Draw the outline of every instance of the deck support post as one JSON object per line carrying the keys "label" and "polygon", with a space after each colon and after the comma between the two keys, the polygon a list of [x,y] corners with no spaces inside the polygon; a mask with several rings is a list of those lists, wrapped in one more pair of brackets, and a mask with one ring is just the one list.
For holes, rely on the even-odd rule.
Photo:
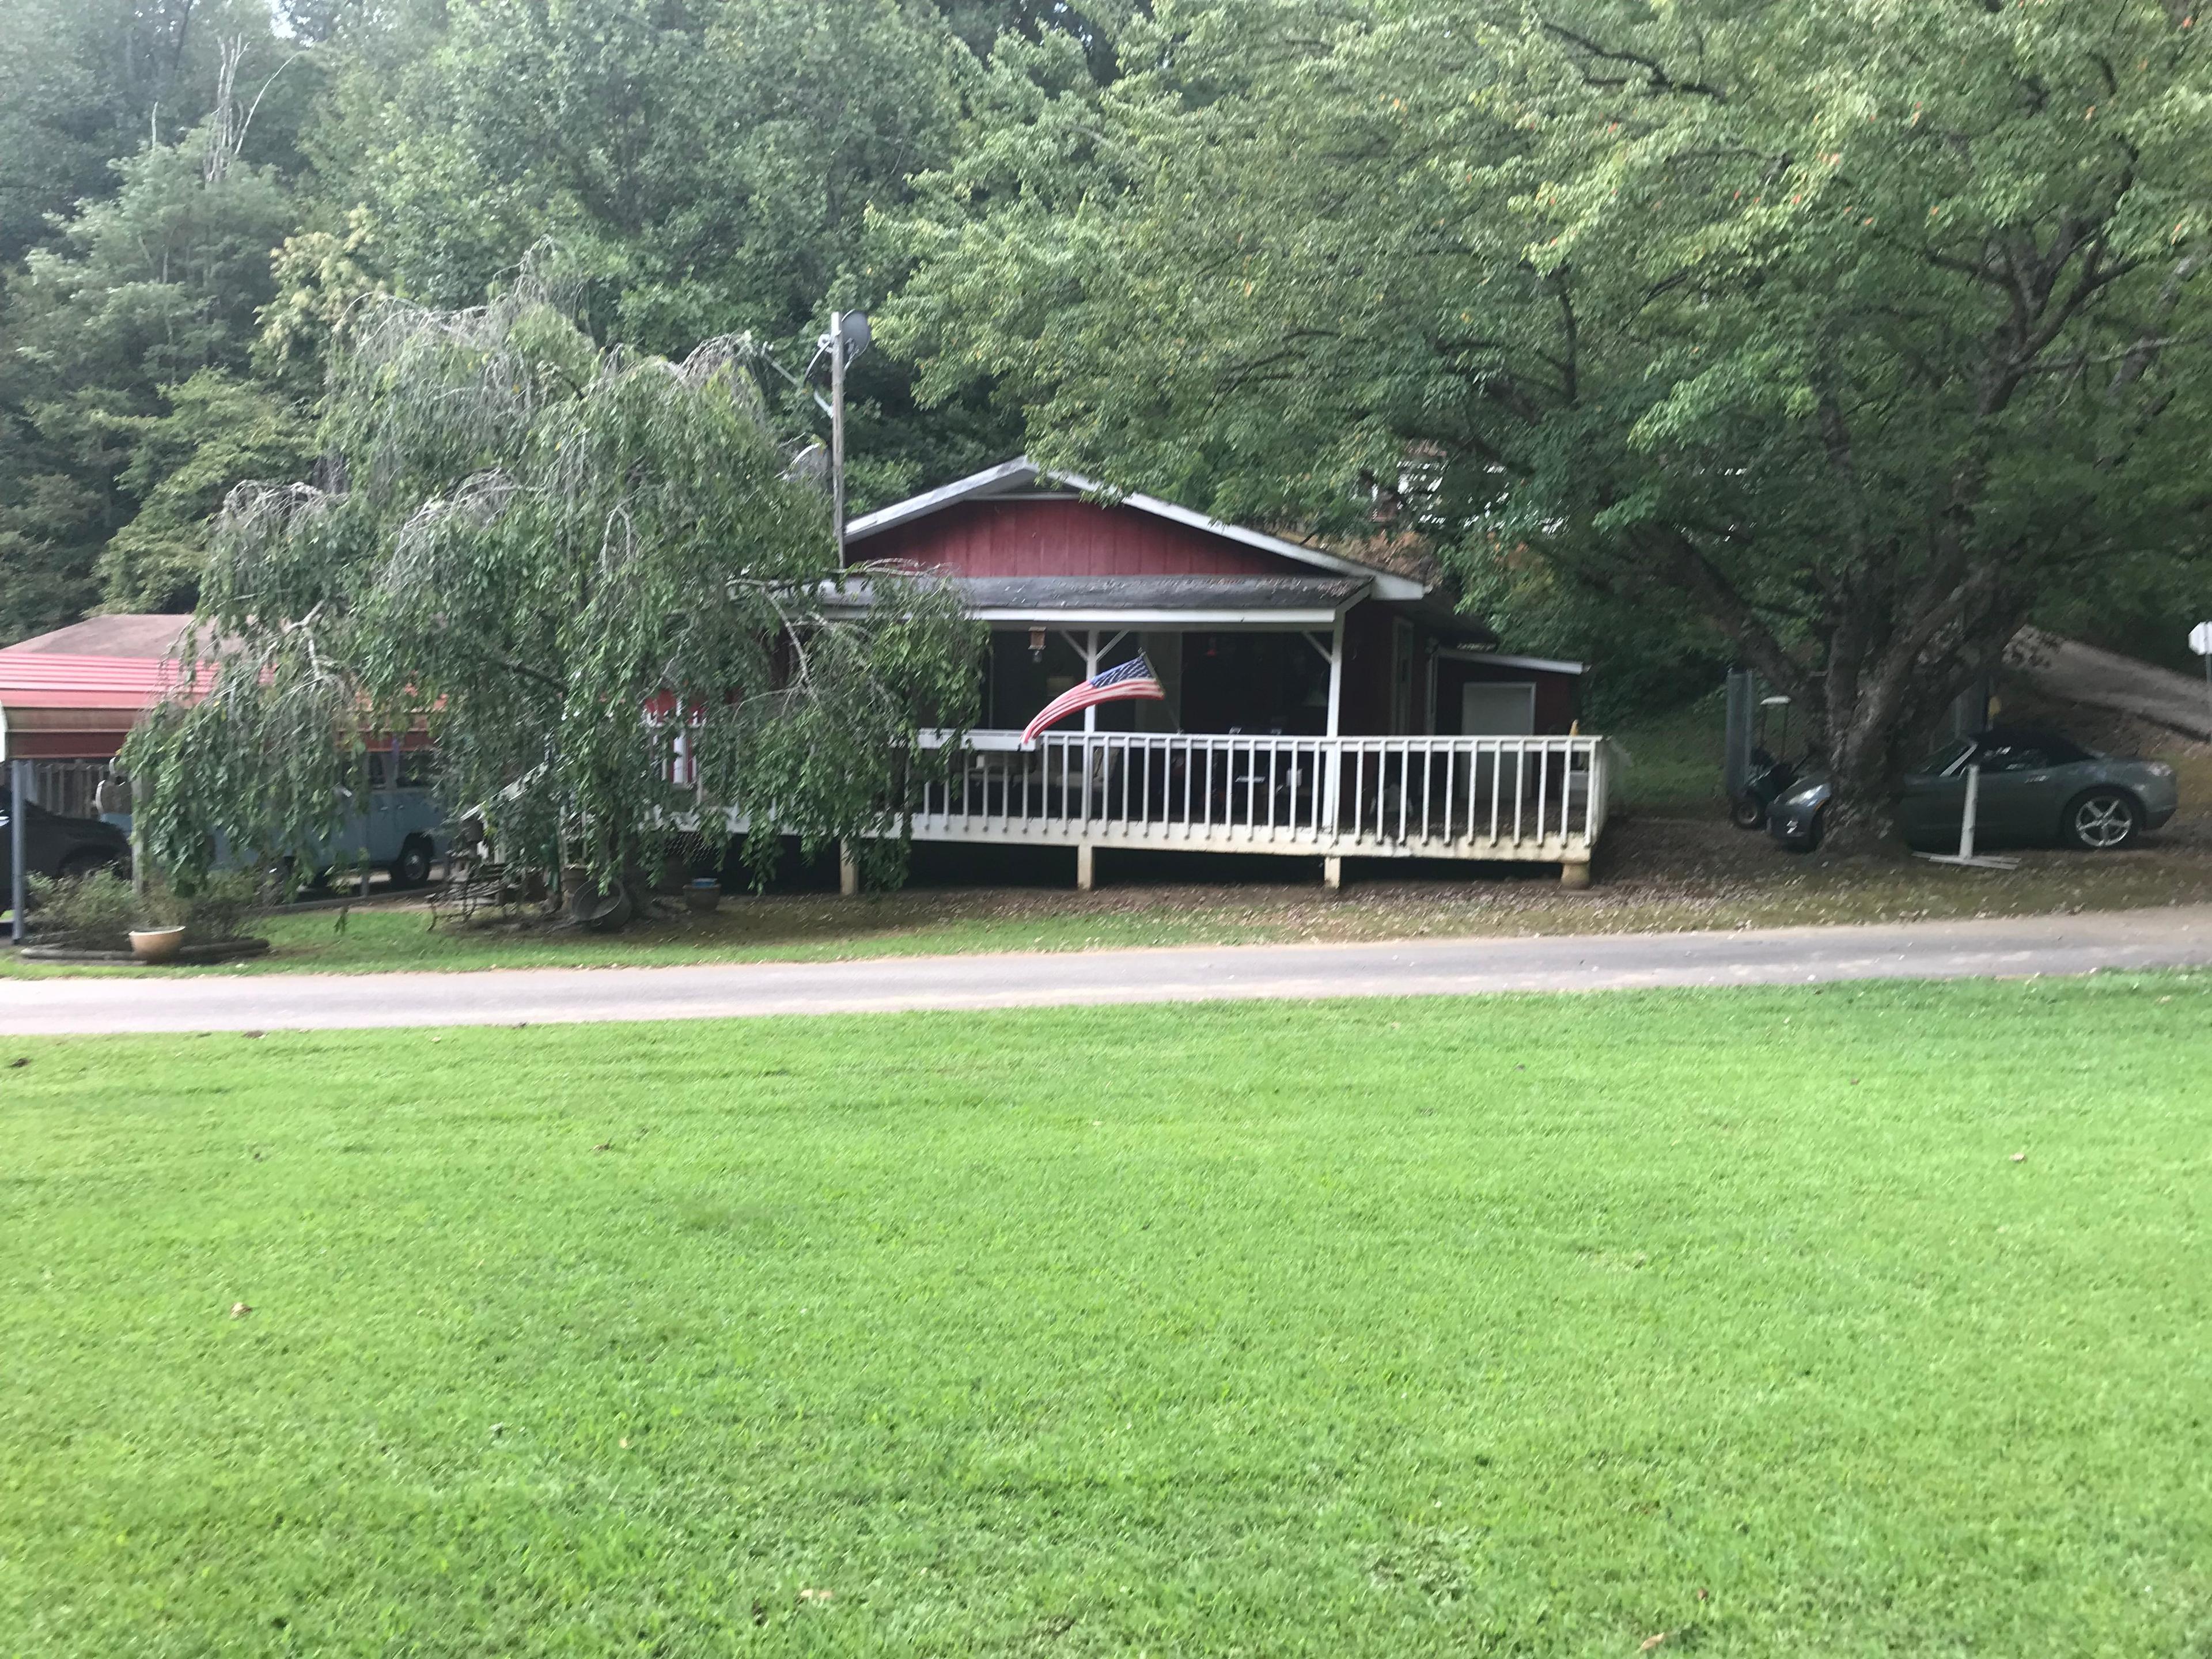
{"label": "deck support post", "polygon": [[1095,848],[1091,842],[1081,842],[1077,847],[1077,873],[1076,884],[1079,891],[1088,893],[1095,890]]}
{"label": "deck support post", "polygon": [[859,869],[850,842],[842,840],[839,843],[839,871],[841,896],[847,897],[857,896],[860,890]]}
{"label": "deck support post", "polygon": [[1591,866],[1586,859],[1579,861],[1564,862],[1561,866],[1561,884],[1564,888],[1572,890],[1588,889],[1591,884]]}
{"label": "deck support post", "polygon": [[1324,887],[1330,890],[1340,890],[1343,884],[1343,870],[1344,860],[1340,856],[1327,856],[1322,860],[1322,880]]}

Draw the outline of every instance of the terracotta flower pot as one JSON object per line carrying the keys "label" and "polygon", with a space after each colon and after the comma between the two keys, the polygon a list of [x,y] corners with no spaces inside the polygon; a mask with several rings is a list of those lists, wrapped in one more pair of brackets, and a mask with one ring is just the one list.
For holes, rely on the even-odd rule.
{"label": "terracotta flower pot", "polygon": [[147,963],[164,963],[174,959],[183,942],[185,928],[179,927],[131,931],[130,937],[132,951],[137,961]]}

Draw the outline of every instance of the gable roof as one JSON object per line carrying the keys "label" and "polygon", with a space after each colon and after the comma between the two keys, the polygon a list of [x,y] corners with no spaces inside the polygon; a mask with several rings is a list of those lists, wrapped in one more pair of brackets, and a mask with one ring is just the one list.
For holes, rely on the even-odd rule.
{"label": "gable roof", "polygon": [[[845,532],[848,544],[969,501],[1040,493],[1105,495],[1105,485],[1073,473],[1048,473],[1022,456],[848,521]],[[1228,523],[1149,495],[1131,493],[1112,502],[1334,574],[1370,579],[1376,598],[1409,602],[1425,597],[1428,586],[1413,578],[1327,551]]]}

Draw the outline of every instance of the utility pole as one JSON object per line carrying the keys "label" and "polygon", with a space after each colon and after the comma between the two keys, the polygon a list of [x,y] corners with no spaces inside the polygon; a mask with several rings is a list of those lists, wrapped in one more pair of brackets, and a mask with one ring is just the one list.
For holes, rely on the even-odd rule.
{"label": "utility pole", "polygon": [[845,421],[844,416],[847,356],[844,315],[834,310],[830,314],[828,340],[830,360],[831,442],[831,465],[833,509],[838,563],[842,569],[846,562]]}
{"label": "utility pole", "polygon": [[848,366],[868,349],[872,338],[868,317],[860,311],[841,312],[831,310],[829,330],[817,343],[817,363],[823,351],[829,354],[830,368],[830,393],[827,407],[831,418],[830,472],[838,562],[842,568],[845,562],[846,538],[846,498],[845,386]]}

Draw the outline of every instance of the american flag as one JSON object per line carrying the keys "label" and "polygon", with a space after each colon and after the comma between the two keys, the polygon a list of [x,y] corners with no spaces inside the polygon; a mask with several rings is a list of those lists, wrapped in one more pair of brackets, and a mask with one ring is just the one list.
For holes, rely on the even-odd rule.
{"label": "american flag", "polygon": [[1041,732],[1068,715],[1098,704],[1118,700],[1164,700],[1164,693],[1148,659],[1141,653],[1128,661],[1103,672],[1053,700],[1032,719],[1022,735],[1024,745],[1034,740]]}

